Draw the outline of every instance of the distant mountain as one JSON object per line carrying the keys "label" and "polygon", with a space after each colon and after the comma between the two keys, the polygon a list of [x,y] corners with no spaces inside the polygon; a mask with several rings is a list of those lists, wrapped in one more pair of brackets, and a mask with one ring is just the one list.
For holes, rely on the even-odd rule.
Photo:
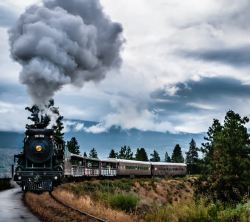
{"label": "distant mountain", "polygon": [[0,148],[21,148],[22,146],[22,142],[24,137],[24,133],[12,132],[6,132],[0,131]]}
{"label": "distant mountain", "polygon": [[[173,148],[178,142],[180,144],[184,152],[188,149],[189,143],[193,137],[199,146],[203,140],[204,134],[200,134],[182,133],[175,134],[168,132],[163,133],[159,132],[149,131],[143,131],[135,129],[127,130],[123,130],[119,127],[112,127],[108,132],[98,133],[99,134],[88,133],[82,130],[80,131],[76,131],[73,126],[69,130],[69,132],[65,133],[65,140],[69,140],[72,136],[76,137],[81,147],[81,151],[84,152],[84,151],[88,153],[91,148],[96,148],[98,152],[100,158],[106,158],[109,153],[111,148],[113,148],[118,151],[122,145],[129,145],[134,152],[137,147],[143,147],[147,150],[148,154],[152,152],[153,149],[156,149],[160,154],[163,159],[163,155],[167,150],[170,156]],[[23,133],[9,132],[0,132],[0,148],[13,148],[21,150],[23,143]],[[75,123],[84,124],[85,127],[89,127],[97,124],[96,122],[73,120],[71,120]]]}
{"label": "distant mountain", "polygon": [[124,145],[129,145],[134,152],[138,147],[144,147],[149,154],[155,149],[159,152],[162,158],[167,150],[170,156],[174,147],[177,143],[181,145],[184,154],[187,150],[189,146],[189,143],[193,137],[199,147],[202,142],[205,134],[199,134],[183,133],[175,134],[168,132],[165,133],[149,131],[142,131],[135,129],[127,130],[125,131],[119,128],[112,127],[108,132],[98,133],[100,134],[87,133],[83,131],[71,131],[65,134],[65,139],[68,140],[72,137],[76,137],[81,147],[81,151],[84,152],[84,151],[88,153],[91,148],[96,148],[100,158],[106,158],[113,147],[117,151]]}

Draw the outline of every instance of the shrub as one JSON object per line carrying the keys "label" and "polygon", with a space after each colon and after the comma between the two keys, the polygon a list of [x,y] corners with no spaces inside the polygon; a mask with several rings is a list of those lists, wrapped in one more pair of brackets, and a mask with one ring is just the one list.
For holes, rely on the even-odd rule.
{"label": "shrub", "polygon": [[238,204],[235,208],[231,207],[228,207],[224,209],[224,210],[219,213],[219,217],[220,221],[240,221],[245,222],[250,221],[250,201],[244,204]]}
{"label": "shrub", "polygon": [[195,221],[200,222],[198,221],[211,222],[229,222],[233,221],[235,222],[239,221],[246,222],[250,221],[250,201],[245,204],[239,204],[235,207],[231,206],[230,205],[226,206],[221,203],[207,203],[207,201],[203,199],[198,200],[200,201],[195,202],[193,201],[188,203],[168,204],[168,205],[152,209],[149,213],[145,215],[145,221],[148,222],[152,221],[157,222],[169,222],[167,221],[176,222],[188,222]]}
{"label": "shrub", "polygon": [[131,194],[116,194],[112,196],[111,196],[109,200],[111,207],[115,208],[120,209],[126,212],[130,212],[135,210],[139,200],[137,197]]}
{"label": "shrub", "polygon": [[170,204],[154,209],[149,213],[145,216],[145,221],[148,222],[152,221],[157,222],[182,222],[201,221],[203,222],[210,221],[208,215],[207,210],[204,206],[202,202],[202,204],[196,204],[192,202],[193,203],[181,203],[172,205]]}
{"label": "shrub", "polygon": [[116,188],[126,192],[129,192],[131,189],[135,181],[136,180],[124,178],[119,180],[114,180],[113,182],[113,186],[116,187]]}
{"label": "shrub", "polygon": [[104,192],[98,191],[92,196],[96,198],[95,199],[104,203],[107,205],[109,205],[109,201],[111,194],[108,192]]}

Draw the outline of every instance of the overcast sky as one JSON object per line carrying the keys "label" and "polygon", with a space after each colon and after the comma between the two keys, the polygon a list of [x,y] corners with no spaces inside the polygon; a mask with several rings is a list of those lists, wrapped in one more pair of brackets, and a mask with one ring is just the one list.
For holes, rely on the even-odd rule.
{"label": "overcast sky", "polygon": [[[123,63],[119,71],[110,71],[105,79],[99,83],[86,83],[83,88],[68,86],[56,93],[55,100],[65,118],[70,119],[88,120],[102,123],[89,129],[82,127],[82,129],[95,133],[104,131],[113,125],[118,125],[125,129],[135,128],[145,130],[180,132],[204,132],[211,125],[213,117],[222,120],[227,110],[232,109],[240,114],[249,116],[250,108],[250,2],[246,0],[185,0],[137,0],[133,1],[123,0],[101,0],[104,9],[111,19],[122,24],[126,41],[123,47],[122,56]],[[32,102],[26,91],[25,87],[19,81],[20,66],[9,57],[8,29],[12,27],[20,14],[31,4],[40,1],[28,0],[1,0],[0,6],[0,130],[6,130],[23,131],[27,114],[23,108]]]}

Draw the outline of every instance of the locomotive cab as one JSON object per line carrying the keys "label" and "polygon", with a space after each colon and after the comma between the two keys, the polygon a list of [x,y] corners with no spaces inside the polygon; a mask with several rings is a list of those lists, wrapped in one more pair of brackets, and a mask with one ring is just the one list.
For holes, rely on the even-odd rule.
{"label": "locomotive cab", "polygon": [[14,179],[17,183],[21,185],[24,191],[52,191],[53,186],[61,182],[63,174],[64,142],[57,138],[55,138],[53,130],[49,129],[30,129],[26,131],[24,141],[23,153],[15,156],[17,158],[17,162],[15,170]]}

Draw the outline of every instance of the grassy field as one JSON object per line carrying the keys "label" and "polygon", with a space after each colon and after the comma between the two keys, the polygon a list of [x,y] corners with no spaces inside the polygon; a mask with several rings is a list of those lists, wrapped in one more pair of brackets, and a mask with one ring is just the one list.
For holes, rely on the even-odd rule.
{"label": "grassy field", "polygon": [[[195,189],[196,177],[185,177],[183,178],[153,178],[101,180],[92,180],[81,182],[64,184],[58,187],[53,191],[55,196],[65,203],[111,222],[166,222],[219,222],[240,221],[245,222],[250,221],[250,200],[233,207],[228,205],[226,206],[219,202],[215,203],[209,202],[204,197],[197,199],[194,193]],[[49,222],[53,215],[52,210],[49,218],[46,211],[41,211],[40,203],[46,201],[47,197],[46,194],[35,196],[31,194],[25,196],[32,207],[33,211],[41,215],[43,219],[47,217]]]}
{"label": "grassy field", "polygon": [[239,204],[235,207],[225,206],[219,203],[208,203],[205,199],[201,199],[197,201],[190,201],[178,203],[177,204],[165,205],[161,207],[157,207],[150,210],[150,212],[145,215],[144,220],[147,222],[153,222],[151,221],[158,222],[183,222],[195,221],[204,222],[235,222],[239,221],[246,222],[250,221],[250,201],[244,204]]}
{"label": "grassy field", "polygon": [[[179,203],[190,202],[193,198],[193,186],[195,179],[187,177],[185,178],[176,178],[174,179],[170,178],[166,179],[152,178],[119,179],[109,180],[96,180],[77,183],[71,183],[62,185],[58,191],[57,189],[57,195],[61,196],[65,201],[70,199],[72,205],[76,202],[75,206],[78,206],[85,201],[85,206],[88,199],[92,204],[88,206],[95,205],[95,211],[100,212],[99,216],[106,218],[110,221],[125,221],[123,220],[119,220],[116,215],[116,220],[112,220],[114,217],[114,212],[129,216],[131,218],[126,221],[152,221],[151,216],[155,217],[154,212],[161,209],[165,206],[171,205],[175,205]],[[101,213],[103,208],[112,210],[112,216],[110,216],[105,213]],[[63,197],[67,196],[67,199],[63,198]]]}

